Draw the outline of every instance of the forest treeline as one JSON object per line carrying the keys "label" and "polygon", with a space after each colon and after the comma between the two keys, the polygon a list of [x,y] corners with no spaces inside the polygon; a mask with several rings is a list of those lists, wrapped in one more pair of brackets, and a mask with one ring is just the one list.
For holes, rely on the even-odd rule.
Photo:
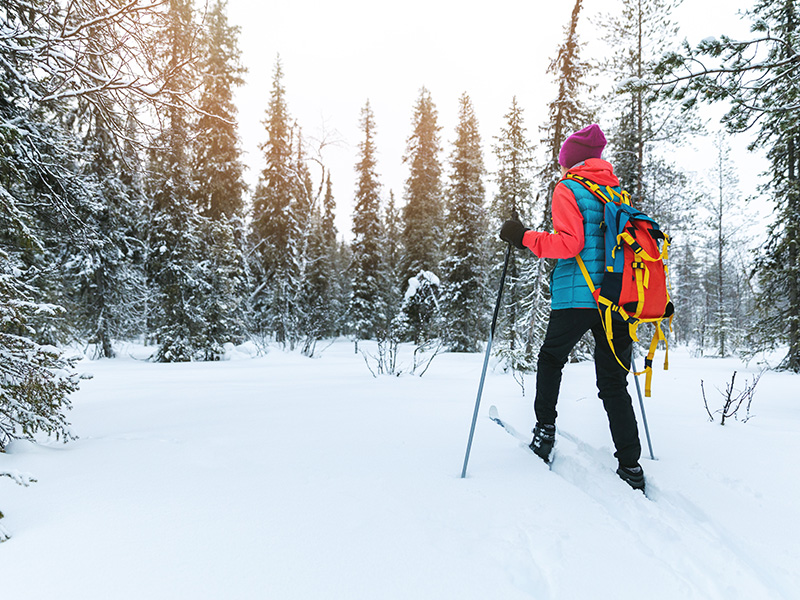
{"label": "forest treeline", "polygon": [[[225,1],[217,0],[200,14],[188,0],[6,0],[0,11],[0,445],[41,432],[70,437],[63,414],[77,385],[72,360],[59,349],[79,341],[112,358],[116,341],[136,339],[155,346],[153,361],[218,360],[227,344],[253,339],[315,354],[319,341],[340,336],[379,342],[377,369],[392,373],[398,343],[412,342],[419,351],[478,351],[486,340],[504,251],[496,236],[502,222],[514,214],[532,228],[550,229],[549,198],[558,180],[557,154],[566,136],[592,122],[601,122],[610,142],[605,154],[637,207],[653,216],[672,237],[670,272],[675,307],[672,339],[714,355],[787,347],[781,367],[800,373],[800,313],[798,309],[799,137],[800,84],[794,0],[758,1],[746,16],[752,23],[752,39],[709,38],[697,45],[675,45],[680,36],[670,0],[623,0],[620,13],[593,18],[590,31],[605,38],[608,56],[590,62],[581,56],[582,0],[577,0],[548,70],[556,89],[545,123],[526,123],[524,108],[512,97],[501,129],[485,140],[468,93],[458,99],[456,131],[442,133],[433,95],[423,86],[413,107],[403,160],[409,175],[398,195],[382,186],[377,160],[380,124],[368,101],[361,107],[355,190],[333,190],[336,181],[291,114],[280,59],[276,60],[263,123],[262,166],[256,187],[246,186],[233,92],[245,79],[238,42],[239,29],[228,22]],[[513,251],[494,349],[504,364],[518,372],[533,369],[549,308],[548,281],[552,265],[527,253]],[[753,149],[765,151],[770,167],[756,201],[775,207],[760,240],[748,240],[743,233],[745,204],[727,142],[727,135],[750,131]],[[675,149],[695,135],[715,135],[716,167],[701,178],[684,172],[672,161]],[[698,103],[725,101],[724,131],[715,134],[696,114]],[[337,194],[352,207],[350,240],[336,230]],[[485,169],[486,152],[494,153],[495,171]],[[577,358],[591,350],[581,344]]]}

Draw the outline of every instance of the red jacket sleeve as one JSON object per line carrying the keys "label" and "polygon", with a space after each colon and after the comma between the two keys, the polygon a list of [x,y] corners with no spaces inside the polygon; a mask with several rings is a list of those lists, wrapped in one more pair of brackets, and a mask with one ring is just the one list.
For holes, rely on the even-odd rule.
{"label": "red jacket sleeve", "polygon": [[523,238],[523,245],[527,247],[540,258],[550,258],[563,259],[575,257],[584,248],[584,220],[574,196],[566,185],[557,185],[553,195],[552,204],[552,214],[554,233],[541,232],[530,230],[526,232]]}

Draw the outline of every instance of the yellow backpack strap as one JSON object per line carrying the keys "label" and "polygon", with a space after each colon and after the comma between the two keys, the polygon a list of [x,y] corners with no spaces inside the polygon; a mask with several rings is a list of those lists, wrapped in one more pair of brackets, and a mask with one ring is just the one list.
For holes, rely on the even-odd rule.
{"label": "yellow backpack strap", "polygon": [[[637,341],[636,332],[636,327],[638,327],[638,320],[631,317],[620,307],[615,305],[601,295],[598,302],[598,311],[600,312],[601,320],[609,345],[616,360],[620,366],[628,372],[637,376],[646,372],[646,370],[637,372],[625,366],[617,355],[613,342],[612,313],[617,311],[622,317],[626,321],[630,324],[632,342]],[[576,255],[576,259],[587,284],[594,295],[596,289],[585,265],[580,255]]]}
{"label": "yellow backpack strap", "polygon": [[645,397],[651,397],[652,372],[652,365],[657,347],[659,341],[664,341],[667,348],[666,352],[664,369],[668,370],[668,343],[661,327],[660,322],[655,322],[655,330],[649,349],[648,354],[645,360],[645,370],[646,374],[645,387]]}
{"label": "yellow backpack strap", "polygon": [[583,186],[604,203],[613,202],[614,192],[610,187],[606,186],[608,191],[610,191],[610,197],[603,193],[601,186],[590,180],[574,173],[568,172],[562,180],[562,181],[567,179],[575,181]]}

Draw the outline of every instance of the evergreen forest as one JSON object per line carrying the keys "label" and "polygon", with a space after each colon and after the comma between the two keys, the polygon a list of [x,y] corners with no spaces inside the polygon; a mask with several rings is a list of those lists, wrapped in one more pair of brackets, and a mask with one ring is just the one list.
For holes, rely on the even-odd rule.
{"label": "evergreen forest", "polygon": [[[69,348],[89,349],[94,357],[114,358],[116,341],[133,340],[154,347],[152,362],[211,361],[223,358],[226,345],[251,341],[315,356],[333,338],[378,342],[372,369],[395,374],[398,344],[413,344],[416,356],[434,356],[439,351],[476,352],[485,348],[506,248],[497,238],[501,224],[514,214],[530,228],[551,229],[549,199],[559,179],[558,151],[568,135],[592,122],[602,123],[609,142],[605,153],[636,207],[652,215],[671,236],[670,273],[675,316],[668,338],[710,356],[780,350],[779,368],[800,373],[800,63],[796,47],[800,3],[793,0],[755,0],[749,13],[750,39],[710,38],[696,45],[676,44],[681,34],[671,17],[673,0],[622,0],[623,10],[591,24],[612,51],[590,61],[582,53],[583,0],[576,0],[546,74],[555,85],[545,123],[530,122],[517,98],[510,98],[500,131],[482,133],[472,98],[465,92],[454,106],[438,106],[430,90],[422,85],[412,106],[403,156],[407,177],[402,191],[385,189],[378,164],[381,120],[367,99],[360,108],[360,138],[354,153],[355,189],[336,188],[336,175],[315,156],[289,104],[283,62],[276,56],[264,109],[261,165],[256,186],[246,185],[235,94],[248,75],[242,65],[238,27],[228,22],[226,0],[199,7],[187,0],[4,0],[0,12],[0,449],[11,440],[43,433],[66,439],[72,436],[65,415],[79,380]],[[518,373],[533,370],[547,321],[551,262],[514,250],[510,259],[493,352],[505,367]],[[767,228],[755,240],[745,227],[749,202],[739,187],[728,139],[746,132],[770,163],[755,196],[772,209]],[[716,168],[700,183],[671,160],[673,147],[692,135],[715,136]],[[705,123],[698,113],[703,104],[726,106],[723,123]],[[337,206],[352,206],[351,232],[336,230]],[[442,131],[439,110],[458,115],[455,131]],[[588,339],[575,349],[575,361],[592,355]],[[598,72],[614,84],[606,91],[594,87]],[[498,168],[485,167],[490,153]]]}

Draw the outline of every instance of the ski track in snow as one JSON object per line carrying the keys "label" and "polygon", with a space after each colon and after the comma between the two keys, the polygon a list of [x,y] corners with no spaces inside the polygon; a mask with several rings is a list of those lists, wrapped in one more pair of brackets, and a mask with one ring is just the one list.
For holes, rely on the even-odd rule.
{"label": "ski track in snow", "polygon": [[[725,527],[713,519],[699,506],[679,492],[663,490],[658,484],[657,477],[646,472],[646,494],[632,489],[615,474],[616,462],[608,449],[595,448],[559,427],[549,470],[571,483],[579,492],[588,496],[638,542],[640,552],[661,563],[686,583],[686,597],[727,600],[734,598],[772,597],[790,599],[797,597],[797,592],[766,574],[770,571],[759,556],[746,550]],[[530,440],[500,416],[493,405],[489,411],[489,419],[502,421],[502,427],[518,441],[521,449],[538,465],[541,461],[528,447]],[[670,541],[654,552],[650,542],[653,538]],[[756,582],[757,595],[752,595],[750,582]],[[698,582],[704,582],[702,589],[697,589]],[[529,535],[529,545],[535,545]]]}

